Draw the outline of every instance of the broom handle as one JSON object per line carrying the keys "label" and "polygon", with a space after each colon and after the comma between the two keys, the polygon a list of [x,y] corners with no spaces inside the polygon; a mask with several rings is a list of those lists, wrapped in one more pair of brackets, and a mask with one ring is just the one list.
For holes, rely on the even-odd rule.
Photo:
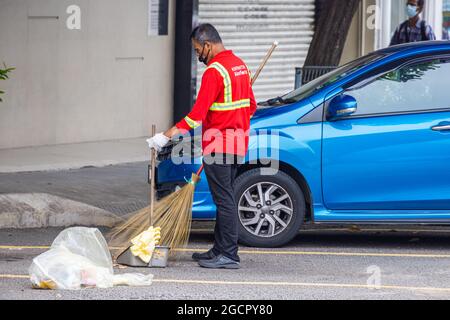
{"label": "broom handle", "polygon": [[197,172],[196,175],[199,176],[200,176],[200,175],[204,168],[204,167],[203,163]]}
{"label": "broom handle", "polygon": [[[152,220],[154,208],[154,202],[155,178],[156,156],[156,152],[153,147],[152,149],[151,147],[151,176],[150,197],[150,209],[149,226],[153,225],[152,224]],[[153,138],[156,134],[156,125],[152,125],[152,136]]]}
{"label": "broom handle", "polygon": [[[258,68],[257,71],[253,77],[251,81],[251,85],[253,86],[253,85],[259,76],[261,72],[267,63],[274,51],[278,45],[279,44],[278,41],[275,41],[267,53],[264,59]],[[204,167],[203,163],[195,175],[199,176],[201,176],[200,175],[204,168]]]}

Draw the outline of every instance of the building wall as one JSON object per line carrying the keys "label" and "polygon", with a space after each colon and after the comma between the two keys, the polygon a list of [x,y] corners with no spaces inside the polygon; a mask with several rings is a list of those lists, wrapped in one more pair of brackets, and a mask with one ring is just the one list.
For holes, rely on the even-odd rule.
{"label": "building wall", "polygon": [[375,33],[376,31],[373,27],[375,20],[375,10],[376,0],[362,0],[360,5],[354,17],[349,31],[340,64],[342,65],[355,59],[371,52],[375,50]]}
{"label": "building wall", "polygon": [[360,22],[359,11],[353,18],[353,20],[349,30],[341,59],[340,65],[342,65],[357,58],[360,53]]}
{"label": "building wall", "polygon": [[[127,138],[147,136],[154,122],[161,131],[171,125],[173,89],[174,17],[175,8],[174,1],[169,1],[169,36],[148,36],[148,0],[0,0],[0,61],[17,69],[11,74],[11,79],[0,84],[6,93],[0,107],[0,149]],[[67,7],[74,4],[81,8],[81,30],[69,30],[65,24],[70,14],[66,13]]]}

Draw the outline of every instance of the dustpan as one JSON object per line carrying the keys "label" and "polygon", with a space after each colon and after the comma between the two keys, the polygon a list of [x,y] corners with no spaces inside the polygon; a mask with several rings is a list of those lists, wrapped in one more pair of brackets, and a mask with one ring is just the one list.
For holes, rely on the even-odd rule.
{"label": "dustpan", "polygon": [[167,266],[170,248],[166,246],[156,246],[153,252],[152,257],[148,263],[144,262],[139,257],[132,255],[130,248],[127,249],[118,256],[116,260],[118,264],[127,266],[132,267],[147,267],[151,268],[155,267],[159,268],[163,268]]}
{"label": "dustpan", "polygon": [[[138,257],[133,255],[131,251],[130,246],[124,251],[118,255],[116,261],[118,264],[133,267],[166,267],[167,265],[170,249],[170,247],[166,246],[156,246],[152,254],[152,257],[148,263],[145,262]],[[150,184],[151,184],[150,199],[150,214],[149,218],[150,224],[148,225],[152,225],[152,220],[154,204],[154,186],[156,154],[154,148],[151,151],[151,171],[149,176],[151,177]],[[156,135],[156,126],[152,124],[152,136]]]}

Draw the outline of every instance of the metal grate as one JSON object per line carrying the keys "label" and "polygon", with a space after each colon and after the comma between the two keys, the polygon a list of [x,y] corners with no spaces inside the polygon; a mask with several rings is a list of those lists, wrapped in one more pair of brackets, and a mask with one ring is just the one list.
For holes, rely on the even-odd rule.
{"label": "metal grate", "polygon": [[[185,156],[182,152],[190,152],[190,158],[196,158],[202,156],[201,137],[202,136],[198,135],[196,136],[183,136],[173,142],[172,142],[165,147],[158,153],[157,160],[160,162],[170,160],[174,156],[181,157]],[[155,186],[156,190],[156,195],[157,201],[175,191],[177,187],[182,187],[187,183],[184,181],[169,183],[158,183],[158,168],[156,168],[155,176],[156,184]],[[175,146],[181,146],[175,152],[174,148]],[[179,144],[186,144],[183,146]]]}
{"label": "metal grate", "polygon": [[328,73],[333,70],[337,68],[338,67],[330,66],[309,66],[305,67],[299,67],[295,68],[295,89],[296,89],[309,82],[323,75]]}
{"label": "metal grate", "polygon": [[183,152],[189,151],[192,158],[200,157],[202,154],[201,140],[201,136],[183,136],[177,141],[171,142],[166,146],[158,153],[157,160],[160,162],[168,160],[172,158],[174,150],[173,151],[174,147],[179,145],[180,143],[185,145],[181,145],[179,149],[178,147],[176,156],[182,157],[184,156]]}

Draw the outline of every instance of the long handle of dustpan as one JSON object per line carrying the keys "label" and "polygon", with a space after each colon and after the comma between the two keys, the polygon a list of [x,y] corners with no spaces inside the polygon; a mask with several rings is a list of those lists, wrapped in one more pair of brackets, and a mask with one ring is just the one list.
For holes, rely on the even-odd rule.
{"label": "long handle of dustpan", "polygon": [[264,59],[261,63],[259,67],[256,72],[251,81],[252,86],[253,85],[259,76],[261,72],[267,63],[274,51],[278,45],[279,44],[278,41],[274,41],[270,49],[268,51]]}
{"label": "long handle of dustpan", "polygon": [[[274,51],[278,45],[279,44],[278,41],[275,41],[272,45],[270,49],[268,51],[264,59],[261,63],[251,81],[251,85],[253,85],[259,76],[261,72],[267,63]],[[199,176],[201,176],[200,175],[204,168],[204,167],[203,163],[195,175]]]}
{"label": "long handle of dustpan", "polygon": [[[156,157],[156,152],[153,147],[152,149],[151,147],[151,173],[150,194],[150,207],[149,226],[153,225],[152,224],[152,220],[154,208],[155,185],[155,177]],[[152,125],[152,129],[151,136],[155,136],[156,132],[156,125]]]}

